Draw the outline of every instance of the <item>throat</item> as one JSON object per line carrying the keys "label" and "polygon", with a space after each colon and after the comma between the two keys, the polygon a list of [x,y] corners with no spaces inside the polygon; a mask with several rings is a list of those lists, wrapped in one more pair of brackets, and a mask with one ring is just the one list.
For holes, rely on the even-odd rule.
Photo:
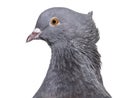
{"label": "throat", "polygon": [[57,73],[61,72],[65,74],[66,73],[68,73],[74,75],[76,78],[79,75],[83,75],[84,77],[84,71],[83,73],[84,69],[83,71],[84,68],[88,73],[89,75],[89,71],[91,74],[91,71],[95,73],[93,74],[96,74],[97,78],[102,82],[101,76],[100,73],[100,56],[97,50],[97,49],[96,45],[92,44],[84,44],[84,45],[80,43],[81,44],[65,43],[66,42],[58,44],[57,44],[52,47],[52,56],[50,66],[48,71]]}
{"label": "throat", "polygon": [[[72,44],[58,44],[55,46],[51,47],[52,49],[52,56],[49,68],[46,76],[42,86],[45,90],[46,91],[48,91],[49,89],[46,89],[49,88],[50,88],[50,92],[51,91],[56,92],[54,91],[59,92],[58,90],[60,89],[60,91],[64,90],[73,92],[78,89],[75,88],[83,89],[81,88],[86,85],[87,86],[86,84],[94,85],[97,87],[98,84],[99,86],[99,83],[102,83],[102,79],[100,73],[100,68],[96,64],[98,63],[95,63],[99,58],[100,57],[96,58],[96,56],[97,52],[93,51],[93,48],[88,48],[88,44],[86,48],[81,47],[77,47]],[[48,87],[46,88],[45,88],[46,86]],[[90,54],[92,55],[89,55]],[[64,91],[63,92],[64,94]]]}
{"label": "throat", "polygon": [[75,51],[75,50],[72,46],[68,45],[63,45],[65,46],[61,45],[63,46],[59,45],[59,48],[58,46],[54,46],[52,49],[52,56],[50,66],[51,69],[59,70],[64,71],[68,71],[73,68],[75,68],[75,67],[74,64],[75,66],[75,62],[74,55],[75,55],[77,51]]}

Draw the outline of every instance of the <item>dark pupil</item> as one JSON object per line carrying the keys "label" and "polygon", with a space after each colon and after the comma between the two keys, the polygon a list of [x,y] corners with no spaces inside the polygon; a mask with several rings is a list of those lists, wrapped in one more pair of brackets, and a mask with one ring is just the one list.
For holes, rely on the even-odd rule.
{"label": "dark pupil", "polygon": [[54,20],[53,19],[52,24],[56,24],[56,20]]}

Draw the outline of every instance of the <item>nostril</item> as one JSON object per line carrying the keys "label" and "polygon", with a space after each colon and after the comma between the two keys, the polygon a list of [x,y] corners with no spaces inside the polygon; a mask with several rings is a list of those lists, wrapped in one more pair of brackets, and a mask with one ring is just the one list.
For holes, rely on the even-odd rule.
{"label": "nostril", "polygon": [[35,28],[33,31],[33,32],[40,33],[42,31],[38,28]]}

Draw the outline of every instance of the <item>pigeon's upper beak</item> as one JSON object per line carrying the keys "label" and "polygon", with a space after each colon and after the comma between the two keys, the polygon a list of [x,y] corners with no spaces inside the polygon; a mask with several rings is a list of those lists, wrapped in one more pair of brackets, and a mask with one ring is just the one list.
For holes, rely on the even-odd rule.
{"label": "pigeon's upper beak", "polygon": [[32,33],[28,36],[26,42],[29,42],[35,39],[39,39],[40,33],[41,35],[41,30],[39,28],[35,28]]}

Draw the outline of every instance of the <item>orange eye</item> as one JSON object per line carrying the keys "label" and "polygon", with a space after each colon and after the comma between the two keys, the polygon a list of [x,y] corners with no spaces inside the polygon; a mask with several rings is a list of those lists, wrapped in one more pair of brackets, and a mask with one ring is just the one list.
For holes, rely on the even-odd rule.
{"label": "orange eye", "polygon": [[51,17],[50,24],[53,26],[57,26],[60,22],[57,17],[53,17],[52,19]]}

